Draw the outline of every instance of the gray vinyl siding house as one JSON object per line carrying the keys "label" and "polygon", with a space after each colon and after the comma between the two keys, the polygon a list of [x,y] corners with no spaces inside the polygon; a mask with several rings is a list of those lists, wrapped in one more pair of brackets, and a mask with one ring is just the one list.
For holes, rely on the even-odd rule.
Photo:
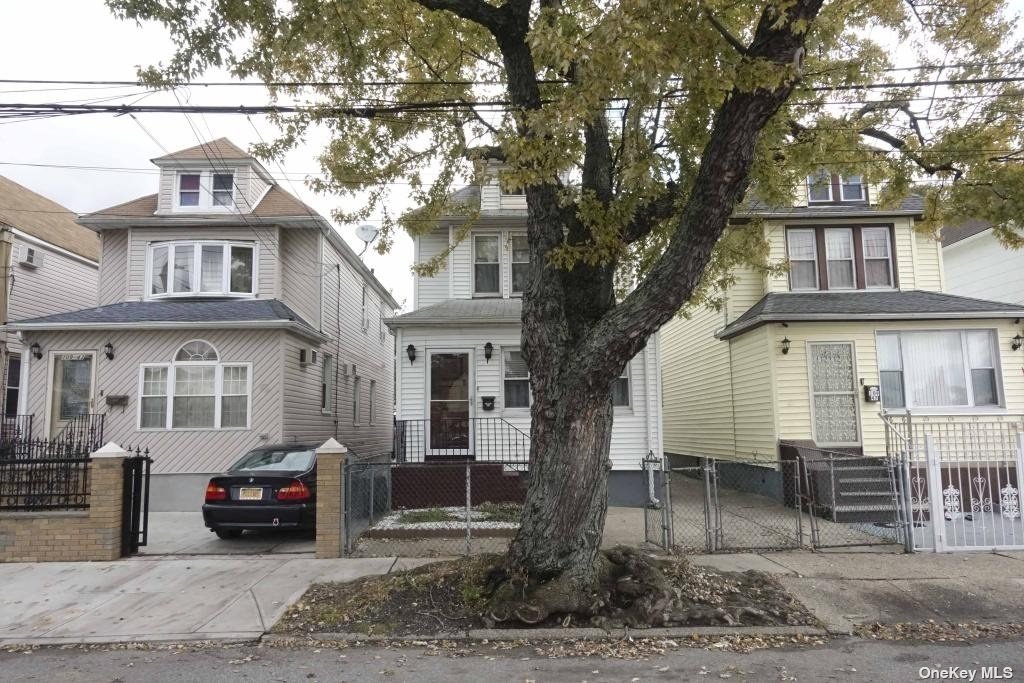
{"label": "gray vinyl siding house", "polygon": [[[60,313],[96,305],[100,243],[95,233],[76,223],[75,215],[62,206],[0,175],[0,259],[6,290],[0,300],[0,322]],[[23,346],[18,334],[0,330],[0,382],[2,386],[0,415],[9,420],[25,412],[21,394]]]}
{"label": "gray vinyl siding house", "polygon": [[154,510],[197,510],[207,481],[253,447],[281,442],[318,443],[334,437],[358,455],[388,452],[392,449],[394,340],[381,321],[392,315],[398,304],[325,219],[276,185],[260,164],[224,138],[154,160],[161,169],[160,192],[81,217],[80,223],[98,232],[101,242],[99,306],[62,314],[18,320],[7,326],[21,334],[26,346],[38,344],[26,365],[24,408],[35,416],[36,432],[55,436],[70,423],[65,413],[103,415],[106,440],[148,448],[153,459],[152,504]]}

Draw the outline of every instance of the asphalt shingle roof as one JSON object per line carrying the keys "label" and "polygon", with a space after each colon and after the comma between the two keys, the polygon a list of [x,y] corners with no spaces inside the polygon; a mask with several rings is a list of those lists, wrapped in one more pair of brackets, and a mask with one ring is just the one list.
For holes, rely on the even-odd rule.
{"label": "asphalt shingle roof", "polygon": [[765,323],[824,320],[833,321],[885,319],[934,319],[1024,317],[1024,306],[965,297],[935,292],[913,290],[907,291],[804,292],[769,293],[717,335],[720,339],[727,339]]}
{"label": "asphalt shingle roof", "polygon": [[993,226],[990,222],[979,219],[972,219],[958,225],[943,227],[941,233],[942,246],[947,247],[973,236],[986,231]]}
{"label": "asphalt shingle roof", "polygon": [[250,155],[225,137],[217,139],[152,159],[156,161],[189,160],[228,159],[243,159],[250,158]]}
{"label": "asphalt shingle roof", "polygon": [[98,236],[75,222],[75,214],[59,204],[3,176],[0,176],[0,222],[93,261],[99,261],[100,244]]}
{"label": "asphalt shingle roof", "polygon": [[765,218],[808,217],[832,217],[878,215],[921,215],[925,209],[922,197],[911,195],[904,198],[899,205],[892,207],[884,207],[863,202],[856,203],[814,204],[806,206],[771,206],[756,197],[751,197],[735,209],[734,217],[739,218],[756,216]]}
{"label": "asphalt shingle roof", "polygon": [[451,299],[385,320],[386,324],[392,328],[414,325],[422,325],[450,323],[472,324],[517,323],[521,322],[521,298],[484,298],[480,299]]}
{"label": "asphalt shingle roof", "polygon": [[[251,215],[260,218],[287,217],[317,218],[321,217],[311,207],[275,184],[261,199],[258,205],[252,209]],[[157,207],[157,194],[151,194],[82,216],[83,220],[94,218],[147,218],[154,217]],[[191,218],[209,216],[219,220],[234,219],[243,224],[246,217],[235,213],[227,214],[204,214],[190,213],[182,216],[170,216]]]}
{"label": "asphalt shingle roof", "polygon": [[209,299],[181,301],[144,301],[124,302],[35,318],[9,322],[15,329],[21,326],[98,325],[128,325],[140,323],[262,323],[274,321],[291,322],[311,333],[318,334],[314,328],[284,303],[275,299]]}

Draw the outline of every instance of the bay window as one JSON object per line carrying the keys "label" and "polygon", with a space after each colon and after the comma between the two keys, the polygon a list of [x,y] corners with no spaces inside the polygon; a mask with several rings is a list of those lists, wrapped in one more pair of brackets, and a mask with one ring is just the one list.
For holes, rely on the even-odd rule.
{"label": "bay window", "polygon": [[501,294],[500,283],[500,262],[499,258],[500,248],[498,235],[475,235],[473,241],[474,269],[473,273],[474,287],[474,295],[497,295]]}
{"label": "bay window", "polygon": [[1001,401],[997,355],[998,351],[997,337],[993,330],[932,330],[917,332],[879,332],[877,340],[880,380],[883,407],[888,410],[903,409],[969,408],[999,406]]}
{"label": "bay window", "polygon": [[151,244],[149,248],[147,273],[148,281],[147,290],[151,298],[200,294],[218,296],[254,296],[255,271],[254,244],[250,242],[202,241],[181,241]]}
{"label": "bay window", "polygon": [[251,399],[251,364],[220,362],[216,350],[206,342],[197,340],[188,343],[179,349],[172,362],[161,364],[144,364],[140,370],[140,392],[139,429],[248,429]]}
{"label": "bay window", "polygon": [[818,290],[817,250],[815,229],[787,229],[787,242],[790,267],[791,290]]}
{"label": "bay window", "polygon": [[503,352],[504,408],[529,408],[530,401],[529,370],[520,350],[516,349],[510,349]]}

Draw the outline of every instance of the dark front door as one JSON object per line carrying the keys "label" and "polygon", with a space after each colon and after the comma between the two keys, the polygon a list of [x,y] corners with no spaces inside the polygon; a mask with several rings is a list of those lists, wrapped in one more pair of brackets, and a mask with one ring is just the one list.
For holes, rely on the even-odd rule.
{"label": "dark front door", "polygon": [[470,401],[470,356],[468,352],[429,352],[429,385],[430,455],[451,457],[468,456],[471,438]]}

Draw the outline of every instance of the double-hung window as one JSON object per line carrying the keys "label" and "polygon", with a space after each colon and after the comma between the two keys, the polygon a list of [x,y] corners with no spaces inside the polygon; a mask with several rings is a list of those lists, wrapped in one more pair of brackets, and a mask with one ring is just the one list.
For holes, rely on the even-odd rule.
{"label": "double-hung window", "polygon": [[513,294],[520,294],[524,292],[529,280],[530,256],[526,234],[514,234],[510,236],[511,258],[511,290]]}
{"label": "double-hung window", "polygon": [[473,239],[473,251],[474,259],[473,264],[474,294],[479,295],[500,295],[501,291],[500,282],[500,239],[498,235],[476,235]]}
{"label": "double-hung window", "polygon": [[196,241],[150,243],[148,258],[148,293],[150,298],[201,295],[224,296],[252,296],[255,292],[254,286],[256,278],[254,254],[255,246],[250,242]]}
{"label": "double-hung window", "polygon": [[235,208],[234,193],[234,173],[229,171],[187,171],[177,174],[176,209],[188,211],[211,211],[218,212]]}
{"label": "double-hung window", "polygon": [[877,342],[882,401],[884,409],[931,409],[988,407],[1001,405],[1001,390],[999,380],[997,338],[993,330],[931,330],[927,331],[879,333]]}
{"label": "double-hung window", "polygon": [[853,235],[852,228],[826,228],[825,233],[825,239],[828,285],[829,289],[856,289],[856,280]]}
{"label": "double-hung window", "polygon": [[861,229],[863,245],[865,288],[892,288],[894,284],[892,252],[889,228],[884,227],[871,227]]}
{"label": "double-hung window", "polygon": [[833,200],[831,175],[827,170],[822,170],[807,177],[807,190],[809,202],[830,202]]}
{"label": "double-hung window", "polygon": [[613,406],[620,407],[627,407],[631,405],[630,363],[627,363],[619,377],[612,383],[612,392]]}
{"label": "double-hung window", "polygon": [[848,176],[840,176],[839,180],[840,194],[841,201],[863,201],[865,198],[865,189],[862,175],[850,175]]}
{"label": "double-hung window", "polygon": [[508,409],[523,408],[530,408],[529,370],[520,350],[516,349],[510,349],[503,351],[504,408]]}
{"label": "double-hung window", "polygon": [[812,229],[787,229],[787,244],[790,269],[790,281],[792,290],[818,290],[818,277],[816,231]]}
{"label": "double-hung window", "polygon": [[196,340],[186,344],[177,351],[172,362],[161,364],[144,364],[141,368],[139,425],[141,429],[245,429],[249,427],[251,396],[251,364],[221,362],[215,349],[206,342]]}

